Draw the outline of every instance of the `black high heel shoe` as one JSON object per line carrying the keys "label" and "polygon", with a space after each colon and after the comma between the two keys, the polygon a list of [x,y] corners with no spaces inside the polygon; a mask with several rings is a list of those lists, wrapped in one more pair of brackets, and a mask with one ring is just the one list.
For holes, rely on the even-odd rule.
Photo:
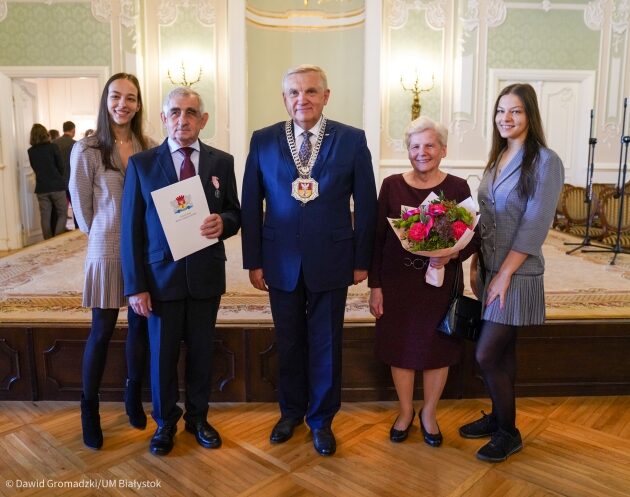
{"label": "black high heel shoe", "polygon": [[403,430],[399,430],[394,428],[396,421],[395,421],[390,430],[390,441],[398,443],[405,441],[408,437],[409,432],[416,414],[414,408],[412,418],[407,428]]}
{"label": "black high heel shoe", "polygon": [[422,409],[419,414],[420,426],[423,436],[425,443],[433,447],[439,447],[443,441],[443,437],[441,432],[438,426],[438,434],[433,434],[429,433],[425,428],[423,424],[422,417]]}
{"label": "black high heel shoe", "polygon": [[144,411],[141,398],[141,383],[127,378],[124,397],[126,414],[128,415],[130,425],[138,429],[145,429],[147,425],[147,417]]}

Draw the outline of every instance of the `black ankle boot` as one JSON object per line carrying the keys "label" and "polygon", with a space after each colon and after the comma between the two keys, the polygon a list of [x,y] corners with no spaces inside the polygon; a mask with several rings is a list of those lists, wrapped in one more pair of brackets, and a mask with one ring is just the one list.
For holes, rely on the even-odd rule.
{"label": "black ankle boot", "polygon": [[81,400],[81,416],[83,437],[84,443],[88,448],[99,449],[103,446],[103,436],[100,424],[99,406],[99,402],[98,398],[94,399],[85,399],[82,393]]}
{"label": "black ankle boot", "polygon": [[141,383],[127,378],[125,393],[125,409],[128,416],[130,425],[136,428],[141,429],[146,428],[147,422],[147,417],[144,412],[141,397]]}

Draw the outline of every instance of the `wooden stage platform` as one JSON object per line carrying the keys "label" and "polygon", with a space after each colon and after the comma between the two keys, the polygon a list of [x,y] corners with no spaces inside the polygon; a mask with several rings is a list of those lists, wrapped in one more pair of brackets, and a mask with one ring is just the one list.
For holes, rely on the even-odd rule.
{"label": "wooden stage platform", "polygon": [[[549,275],[562,281],[547,282],[547,321],[544,325],[526,328],[518,335],[518,396],[630,395],[630,263],[627,256],[611,267],[605,254],[566,256],[563,250],[564,235],[551,232],[545,251]],[[80,308],[84,238],[80,233],[69,233],[0,260],[0,400],[79,400],[81,391],[81,359],[89,328],[89,312]],[[238,243],[235,239],[228,247],[230,281],[222,305],[215,341],[213,391],[212,400],[219,402],[274,402],[277,375],[273,327],[265,296],[249,288],[244,271],[239,268]],[[394,400],[395,395],[388,367],[377,361],[373,353],[373,322],[366,309],[367,288],[353,287],[349,295],[343,346],[343,401]],[[123,313],[111,345],[101,392],[103,400],[121,400],[126,373],[124,355],[126,320]],[[467,343],[462,363],[451,369],[445,392],[445,398],[475,398],[487,395],[475,367],[473,344]],[[184,362],[182,358],[179,369],[183,378]],[[146,388],[146,400],[151,396]]]}

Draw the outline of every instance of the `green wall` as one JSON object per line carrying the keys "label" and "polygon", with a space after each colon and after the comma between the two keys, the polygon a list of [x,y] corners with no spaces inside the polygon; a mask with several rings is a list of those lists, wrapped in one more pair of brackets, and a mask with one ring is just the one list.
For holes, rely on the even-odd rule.
{"label": "green wall", "polygon": [[175,69],[171,73],[174,79],[181,76],[180,66],[182,58],[187,68],[195,68],[187,78],[195,80],[198,74],[197,69],[201,63],[203,70],[200,82],[194,84],[193,89],[201,94],[205,105],[205,111],[209,113],[210,117],[206,126],[200,136],[201,140],[208,139],[214,136],[216,129],[216,106],[215,97],[216,77],[215,73],[216,61],[215,53],[216,39],[214,26],[203,26],[197,21],[194,8],[179,8],[177,19],[171,26],[160,26],[160,73],[164,75],[162,79],[162,98],[175,86],[167,77],[167,69],[171,68]]}
{"label": "green wall", "polygon": [[57,3],[50,5],[34,3],[15,3],[9,2],[7,18],[0,23],[0,66],[111,66],[111,53],[110,24],[98,22],[92,15],[90,3]]}
{"label": "green wall", "polygon": [[583,70],[596,70],[598,66],[600,32],[591,30],[585,25],[582,11],[569,10],[551,11],[508,9],[507,19],[502,25],[489,30],[488,41],[488,68],[497,68]]}
{"label": "green wall", "polygon": [[248,130],[249,134],[258,129],[288,118],[282,99],[281,79],[288,69],[303,64],[314,64],[322,67],[327,74],[329,87],[331,91],[330,99],[323,113],[329,118],[357,127],[363,127],[363,50],[364,28],[360,26],[343,29],[336,29],[301,31],[290,31],[261,28],[248,23],[247,30],[248,95]]}
{"label": "green wall", "polygon": [[414,73],[417,66],[422,89],[430,87],[430,73],[435,74],[435,85],[430,91],[420,93],[421,108],[421,115],[425,115],[435,120],[440,120],[441,102],[441,83],[443,30],[435,31],[426,24],[424,11],[410,11],[407,23],[400,28],[395,29],[389,28],[390,47],[388,58],[391,64],[386,83],[389,87],[389,136],[394,139],[402,139],[406,127],[411,120],[411,108],[413,97],[411,91],[404,91],[399,80],[403,74],[410,76]]}

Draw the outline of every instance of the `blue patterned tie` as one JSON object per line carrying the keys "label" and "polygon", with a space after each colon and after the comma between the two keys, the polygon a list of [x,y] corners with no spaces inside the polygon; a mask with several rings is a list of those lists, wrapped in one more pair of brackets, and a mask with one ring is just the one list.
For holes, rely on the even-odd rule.
{"label": "blue patterned tie", "polygon": [[313,134],[309,131],[305,131],[301,134],[304,138],[298,153],[300,161],[305,167],[308,163],[312,150],[312,145],[309,137]]}

